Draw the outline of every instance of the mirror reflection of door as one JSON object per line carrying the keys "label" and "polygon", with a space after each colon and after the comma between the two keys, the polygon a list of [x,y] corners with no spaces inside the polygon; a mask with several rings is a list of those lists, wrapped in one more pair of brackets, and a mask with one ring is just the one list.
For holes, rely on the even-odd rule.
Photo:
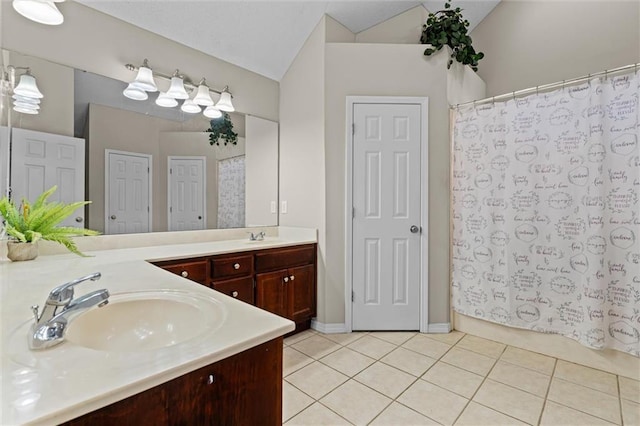
{"label": "mirror reflection of door", "polygon": [[[83,139],[23,129],[13,128],[12,132],[11,169],[11,180],[12,198],[18,205],[24,199],[34,202],[41,193],[56,185],[57,189],[47,201],[69,203],[85,200],[85,190],[84,168],[85,162],[85,143]],[[72,227],[84,227],[84,208],[79,208],[71,216],[61,223],[61,226]]]}
{"label": "mirror reflection of door", "polygon": [[206,219],[206,185],[205,181],[206,171],[206,157],[190,157],[168,156],[169,173],[168,192],[169,207],[168,216],[168,231],[180,231],[205,229]]}
{"label": "mirror reflection of door", "polygon": [[151,201],[151,173],[152,155],[110,150],[105,150],[105,169],[106,173],[105,180],[105,234],[140,233],[149,232],[151,228],[151,215],[150,211]]}

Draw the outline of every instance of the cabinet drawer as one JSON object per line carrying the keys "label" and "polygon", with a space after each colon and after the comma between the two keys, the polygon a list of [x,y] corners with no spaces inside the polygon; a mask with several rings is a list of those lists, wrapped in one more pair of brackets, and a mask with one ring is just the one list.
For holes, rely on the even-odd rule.
{"label": "cabinet drawer", "polygon": [[307,245],[292,248],[271,250],[256,253],[256,271],[260,272],[285,268],[307,264],[315,263],[316,254],[315,245]]}
{"label": "cabinet drawer", "polygon": [[202,284],[206,284],[207,280],[207,263],[204,259],[203,261],[186,262],[177,264],[157,265],[168,271],[183,277]]}
{"label": "cabinet drawer", "polygon": [[225,294],[251,304],[254,304],[254,298],[253,277],[242,278],[220,281],[213,281],[211,286],[212,288]]}
{"label": "cabinet drawer", "polygon": [[245,276],[253,273],[253,255],[243,255],[241,256],[214,258],[211,261],[211,277],[214,279],[222,279]]}

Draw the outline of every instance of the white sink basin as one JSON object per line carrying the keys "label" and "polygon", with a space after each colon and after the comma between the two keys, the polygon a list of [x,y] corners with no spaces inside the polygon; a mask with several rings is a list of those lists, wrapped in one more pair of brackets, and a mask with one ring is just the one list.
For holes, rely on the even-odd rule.
{"label": "white sink basin", "polygon": [[74,344],[99,351],[122,352],[134,352],[155,350],[176,345],[193,340],[222,326],[226,317],[224,307],[214,299],[185,292],[173,291],[150,291],[115,294],[111,296],[109,304],[101,308],[93,308],[71,319],[64,340]]}

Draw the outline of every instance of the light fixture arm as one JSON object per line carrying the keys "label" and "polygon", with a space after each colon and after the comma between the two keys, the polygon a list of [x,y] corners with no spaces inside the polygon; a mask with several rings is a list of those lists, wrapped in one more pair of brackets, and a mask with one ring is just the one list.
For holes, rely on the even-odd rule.
{"label": "light fixture arm", "polygon": [[[159,72],[154,69],[153,72],[154,77],[158,77],[170,82],[172,77],[181,77],[184,82],[184,86],[191,90],[197,89],[197,87],[205,81],[205,77],[197,84],[190,78],[188,76],[180,74],[178,69],[171,75]],[[209,91],[215,93],[219,95],[225,92],[230,93],[233,99],[233,96],[229,90],[228,86],[226,86],[220,91],[209,87]],[[138,71],[140,67],[132,64],[125,64],[126,69],[130,71]],[[142,66],[149,68],[147,59],[144,59]]]}

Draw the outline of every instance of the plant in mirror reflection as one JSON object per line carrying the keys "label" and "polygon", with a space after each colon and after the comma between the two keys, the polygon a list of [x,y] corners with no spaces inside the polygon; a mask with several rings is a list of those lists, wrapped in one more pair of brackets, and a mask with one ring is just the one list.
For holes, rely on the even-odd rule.
{"label": "plant in mirror reflection", "polygon": [[26,243],[35,243],[41,239],[56,242],[63,245],[70,251],[81,256],[86,256],[79,251],[71,237],[78,236],[99,235],[98,231],[81,228],[59,226],[60,223],[73,214],[75,210],[90,203],[90,201],[80,201],[67,204],[60,202],[48,202],[46,201],[58,188],[54,186],[41,194],[33,204],[24,198],[19,208],[7,197],[0,199],[0,214],[4,220],[3,226],[7,234],[16,241]]}
{"label": "plant in mirror reflection", "polygon": [[211,145],[220,145],[220,139],[223,139],[225,146],[229,144],[236,145],[237,143],[238,134],[233,129],[233,124],[228,113],[223,112],[221,117],[210,120],[210,128],[205,131],[209,133],[209,140]]}

